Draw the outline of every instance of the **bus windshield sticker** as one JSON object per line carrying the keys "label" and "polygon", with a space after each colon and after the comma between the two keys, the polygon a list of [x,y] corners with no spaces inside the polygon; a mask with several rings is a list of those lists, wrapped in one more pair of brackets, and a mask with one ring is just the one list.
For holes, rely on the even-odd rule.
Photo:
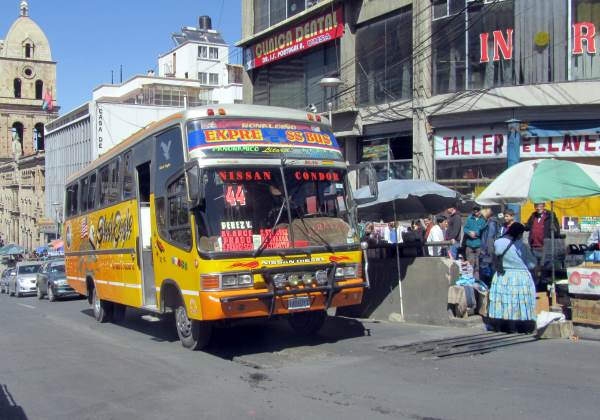
{"label": "bus windshield sticker", "polygon": [[226,185],[225,202],[231,207],[246,206],[246,197],[244,189],[242,185],[228,184]]}
{"label": "bus windshield sticker", "polygon": [[254,249],[253,242],[253,238],[252,221],[221,221],[221,246],[223,251],[251,251]]}

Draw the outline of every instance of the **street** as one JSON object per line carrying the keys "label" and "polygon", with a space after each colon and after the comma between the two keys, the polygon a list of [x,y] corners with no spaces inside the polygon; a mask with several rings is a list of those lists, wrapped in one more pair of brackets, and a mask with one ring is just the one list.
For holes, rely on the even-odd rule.
{"label": "street", "polygon": [[0,419],[172,419],[204,418],[311,419],[332,418],[357,419],[376,418],[437,419],[504,418],[588,419],[597,418],[597,397],[600,384],[600,370],[597,360],[600,342],[559,340],[535,341],[522,336],[512,343],[480,356],[471,354],[440,358],[399,347],[412,343],[482,334],[477,328],[449,328],[331,318],[320,336],[308,339],[295,337],[284,322],[253,323],[217,331],[207,352],[192,352],[182,348],[171,323],[130,310],[123,325],[96,323],[86,300],[74,299],[54,303],[34,298],[12,298],[0,294]]}

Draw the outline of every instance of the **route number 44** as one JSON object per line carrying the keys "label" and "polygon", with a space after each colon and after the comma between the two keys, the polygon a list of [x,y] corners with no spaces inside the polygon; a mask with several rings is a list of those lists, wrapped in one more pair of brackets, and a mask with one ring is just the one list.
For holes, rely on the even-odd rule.
{"label": "route number 44", "polygon": [[241,185],[227,185],[225,198],[228,205],[232,207],[241,206],[246,206],[246,197],[244,189]]}

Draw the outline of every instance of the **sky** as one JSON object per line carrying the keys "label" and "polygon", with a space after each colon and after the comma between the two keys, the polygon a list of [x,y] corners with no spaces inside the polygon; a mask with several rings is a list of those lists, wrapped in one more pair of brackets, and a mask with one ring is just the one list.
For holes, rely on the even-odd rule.
{"label": "sky", "polygon": [[[119,67],[123,64],[123,79],[126,80],[137,74],[146,74],[150,68],[158,72],[158,56],[167,52],[174,46],[171,36],[172,32],[179,32],[183,26],[197,27],[199,15],[208,15],[212,18],[213,28],[219,30],[228,44],[232,45],[241,38],[241,0],[100,0],[29,0],[30,17],[42,28],[49,40],[53,58],[57,63],[57,102],[61,109],[59,114],[64,114],[91,99],[93,89],[102,83],[111,83],[111,70],[114,70],[115,82],[119,82]],[[12,23],[18,18],[20,0],[0,0],[0,39],[4,39]],[[232,61],[240,62],[240,53],[233,53],[233,48],[230,52]]]}

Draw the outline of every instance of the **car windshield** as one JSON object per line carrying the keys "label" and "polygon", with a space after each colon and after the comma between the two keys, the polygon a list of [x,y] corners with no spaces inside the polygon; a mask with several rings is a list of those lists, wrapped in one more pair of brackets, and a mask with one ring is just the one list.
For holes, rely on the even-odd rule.
{"label": "car windshield", "polygon": [[64,264],[59,264],[61,265],[54,265],[50,267],[48,271],[51,273],[63,273],[65,272],[65,268]]}
{"label": "car windshield", "polygon": [[[267,250],[314,247],[324,247],[330,249],[337,247],[358,244],[358,239],[349,214],[346,200],[345,171],[338,169],[316,168],[287,168],[282,172],[279,166],[247,169],[208,169],[204,176],[206,202],[203,210],[198,212],[199,247],[201,252],[253,252]],[[289,198],[289,212],[286,197],[286,192]]]}
{"label": "car windshield", "polygon": [[23,265],[25,266],[20,266],[18,269],[18,274],[34,274],[39,272],[40,270],[41,265]]}

